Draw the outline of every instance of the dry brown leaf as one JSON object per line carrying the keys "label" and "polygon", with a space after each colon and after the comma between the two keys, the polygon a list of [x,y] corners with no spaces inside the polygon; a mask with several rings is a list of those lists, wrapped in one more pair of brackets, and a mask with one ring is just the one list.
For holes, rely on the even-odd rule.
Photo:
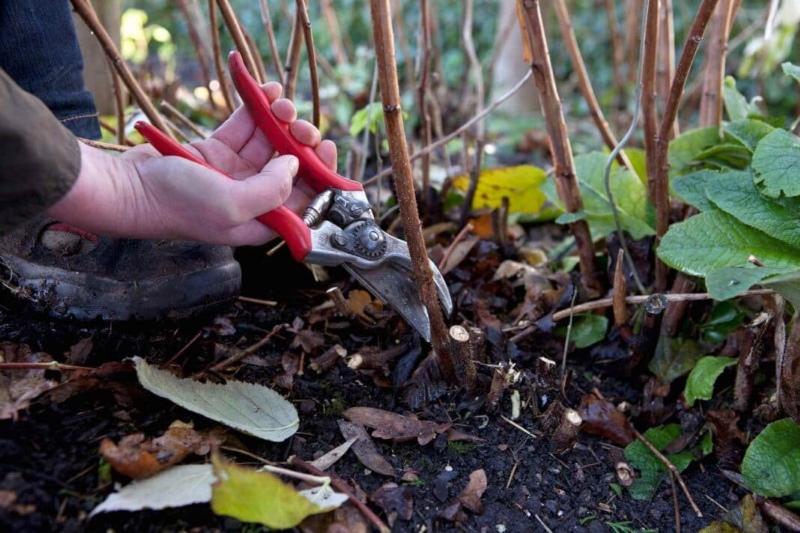
{"label": "dry brown leaf", "polygon": [[486,474],[483,469],[479,469],[472,472],[469,477],[469,483],[459,495],[457,500],[466,508],[477,515],[483,513],[483,506],[481,499],[488,486],[488,482]]}
{"label": "dry brown leaf", "polygon": [[342,444],[334,448],[325,454],[316,459],[309,464],[323,471],[330,467],[345,455],[350,448],[358,439],[356,436],[347,440]]}
{"label": "dry brown leaf", "polygon": [[160,437],[150,440],[145,440],[144,434],[138,433],[123,437],[117,445],[111,439],[103,439],[100,446],[100,453],[109,463],[114,470],[133,479],[141,479],[149,477],[171,466],[180,462],[191,453],[202,455],[208,454],[212,447],[218,444],[219,440],[214,435],[205,435],[194,430],[192,426],[179,421],[172,423],[166,432]]}
{"label": "dry brown leaf", "polygon": [[388,525],[393,528],[397,518],[407,521],[410,520],[413,514],[413,497],[408,487],[400,486],[395,483],[386,483],[371,494],[370,499],[382,509],[387,518]]}
{"label": "dry brown leaf", "polygon": [[84,365],[92,351],[93,347],[93,342],[92,337],[81,338],[75,345],[71,346],[69,351],[65,354],[70,364],[77,365]]}
{"label": "dry brown leaf", "polygon": [[469,235],[459,242],[455,244],[449,252],[449,255],[440,270],[443,275],[448,273],[458,266],[469,254],[475,246],[480,241],[480,237],[473,235]]}
{"label": "dry brown leaf", "polygon": [[581,428],[582,431],[605,438],[618,445],[625,446],[635,439],[634,431],[627,417],[621,412],[609,401],[594,394],[587,394],[582,399],[579,413],[583,421]]}
{"label": "dry brown leaf", "polygon": [[354,289],[349,292],[346,302],[351,313],[371,323],[373,320],[366,311],[367,307],[374,305],[372,297],[369,292],[359,289]]}
{"label": "dry brown leaf", "polygon": [[384,475],[392,477],[396,477],[396,472],[390,463],[381,455],[376,446],[363,426],[343,420],[339,420],[338,423],[340,430],[345,439],[349,440],[353,438],[357,439],[352,446],[352,450],[363,465],[371,470]]}
{"label": "dry brown leaf", "polygon": [[437,434],[445,432],[450,428],[450,424],[441,424],[434,422],[420,420],[414,417],[402,415],[380,409],[367,407],[354,407],[347,410],[342,414],[352,422],[374,429],[372,436],[377,438],[394,440],[400,442],[415,440],[421,445],[426,445],[435,439]]}
{"label": "dry brown leaf", "polygon": [[[30,370],[18,370],[0,373],[0,420],[11,419],[16,420],[19,411],[26,409],[32,401],[43,393],[57,386],[59,382],[45,378],[45,370],[37,369]],[[33,353],[28,345],[12,343],[0,343],[0,362],[17,363],[48,363],[54,360],[48,355],[41,352]]]}

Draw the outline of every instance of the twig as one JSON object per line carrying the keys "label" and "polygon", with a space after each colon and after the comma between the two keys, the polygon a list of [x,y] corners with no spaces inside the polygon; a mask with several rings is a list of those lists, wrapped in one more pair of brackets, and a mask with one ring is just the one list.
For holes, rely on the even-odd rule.
{"label": "twig", "polygon": [[443,256],[438,265],[438,269],[442,270],[447,263],[457,245],[465,238],[467,234],[473,230],[473,227],[471,223],[467,223],[459,232],[452,241],[444,253]]}
{"label": "twig", "polygon": [[281,475],[314,484],[323,485],[327,485],[331,483],[331,477],[327,475],[318,476],[306,474],[267,464],[266,464],[259,469],[259,470]]}
{"label": "twig", "polygon": [[761,511],[775,522],[789,531],[800,531],[800,516],[787,509],[777,501],[756,497],[756,501],[760,507]]}
{"label": "twig", "polygon": [[[612,168],[616,155],[620,153],[630,140],[637,127],[642,106],[642,96],[644,85],[645,40],[643,35],[640,41],[638,76],[638,80],[634,100],[634,110],[630,126],[617,146],[613,148],[607,159],[604,171],[604,186],[612,211],[616,232],[630,270],[639,291],[644,294],[646,291],[638,273],[638,270],[628,247],[627,242],[621,223],[621,219],[610,182]],[[650,6],[645,1],[642,5],[642,27],[641,32],[644,36]]]}
{"label": "twig", "polygon": [[163,119],[132,73],[126,62],[122,58],[118,49],[96,13],[89,0],[71,0],[74,9],[94,34],[104,50],[115,69],[139,106],[152,124],[167,135],[173,137]]}
{"label": "twig", "polygon": [[232,7],[229,0],[217,0],[221,12],[227,28],[234,42],[237,49],[241,55],[249,73],[261,83],[263,83],[251,50],[235,12]]}
{"label": "twig", "polygon": [[569,310],[569,319],[566,332],[562,354],[560,373],[560,380],[562,397],[566,398],[566,363],[569,350],[569,343],[572,331],[575,311],[575,304],[579,290],[578,292],[578,286],[572,285],[573,292]]}
{"label": "twig", "polygon": [[214,110],[217,106],[211,96],[211,78],[208,51],[207,47],[200,35],[200,31],[198,27],[198,22],[200,11],[196,0],[178,0],[178,6],[184,16],[186,23],[189,37],[195,50],[198,60],[202,79],[209,92],[209,101]]}
{"label": "twig", "polygon": [[280,54],[278,49],[277,42],[275,35],[271,16],[267,0],[259,0],[262,23],[267,34],[271,57],[278,80],[283,80],[285,76]]}
{"label": "twig", "polygon": [[[583,207],[580,191],[575,174],[572,150],[551,64],[544,24],[541,13],[540,0],[518,0],[519,6],[523,9],[526,28],[522,28],[527,37],[533,56],[531,67],[540,98],[554,162],[556,184],[559,196],[567,212],[572,213],[579,212]],[[585,220],[576,220],[569,225],[575,239],[580,261],[580,268],[584,284],[597,291],[601,284],[596,272],[593,245],[588,225]]]}
{"label": "twig", "polygon": [[[554,5],[564,44],[571,59],[578,81],[579,89],[589,108],[591,116],[605,144],[613,151],[620,144],[611,130],[598,101],[590,80],[588,72],[574,32],[570,16],[565,0],[554,0]],[[616,160],[622,165],[630,169],[634,168],[623,151],[618,151]]]}
{"label": "twig", "polygon": [[307,55],[309,70],[313,108],[313,123],[318,129],[320,125],[320,106],[319,83],[317,71],[317,62],[311,24],[305,0],[296,0],[298,16],[301,20]]}
{"label": "twig", "polygon": [[[369,521],[382,533],[389,533],[391,530],[371,509],[358,499],[348,485],[348,484],[336,476],[330,475],[331,482],[332,486],[342,493],[348,496],[350,502],[354,504]],[[320,470],[307,462],[296,457],[291,457],[288,463],[303,469],[316,476],[328,476],[324,471]]]}
{"label": "twig", "polygon": [[205,139],[207,137],[207,133],[202,130],[198,125],[193,122],[179,110],[166,101],[161,101],[160,107],[166,112],[171,115],[180,123],[201,139]]}
{"label": "twig", "polygon": [[532,438],[536,439],[538,437],[530,431],[519,424],[508,418],[503,415],[500,415],[500,418],[515,428]]}
{"label": "twig", "polygon": [[547,533],[553,533],[553,531],[543,520],[538,514],[534,514],[534,516],[539,523]]}
{"label": "twig", "polygon": [[236,363],[255,352],[267,344],[275,335],[286,327],[286,324],[278,324],[267,334],[262,339],[243,350],[238,351],[221,362],[212,366],[209,370],[213,372],[220,372],[224,370],[228,367]]}
{"label": "twig", "polygon": [[624,96],[625,88],[625,80],[623,76],[622,69],[624,61],[624,52],[622,40],[619,29],[616,11],[616,0],[605,0],[605,6],[606,10],[612,51],[612,68],[617,94],[617,98],[621,100]]}
{"label": "twig", "polygon": [[690,504],[690,505],[697,516],[702,518],[703,515],[693,498],[680,473],[672,462],[665,456],[643,435],[635,429],[633,429],[636,438],[650,450],[662,463],[674,477],[676,481],[681,488]]}
{"label": "twig", "polygon": [[612,304],[614,322],[617,327],[622,327],[626,325],[628,320],[628,311],[625,299],[627,295],[627,285],[623,266],[625,250],[619,249],[616,260],[613,285]]}
{"label": "twig", "polygon": [[166,362],[163,366],[168,366],[174,363],[178,359],[201,337],[203,332],[201,330],[196,333],[187,343]]}
{"label": "twig", "polygon": [[[576,314],[611,307],[613,306],[613,298],[604,298],[577,305],[573,308],[561,310],[552,315],[553,321],[557,322],[569,317],[572,312]],[[713,297],[707,293],[680,293],[678,294],[667,293],[660,295],[668,302],[697,301],[711,300]],[[626,304],[643,304],[654,296],[642,295],[632,295],[625,298]],[[775,294],[775,291],[768,289],[755,289],[743,293],[739,296],[759,296]]]}
{"label": "twig", "polygon": [[50,362],[29,363],[7,362],[0,362],[0,371],[29,370],[43,370],[68,371],[85,370],[92,371],[97,369],[90,367],[78,366],[60,363],[56,361],[52,361]]}
{"label": "twig", "polygon": [[[659,38],[656,76],[657,92],[660,99],[665,97],[669,92],[670,86],[674,77],[675,69],[675,41],[673,15],[673,0],[660,0],[659,17]],[[669,131],[669,139],[675,138],[679,133],[677,120]]]}
{"label": "twig", "polygon": [[680,508],[678,500],[677,489],[675,478],[675,476],[669,471],[668,476],[671,485],[671,489],[673,505],[675,526],[675,533],[681,533],[681,521]]}
{"label": "twig", "polygon": [[719,125],[722,120],[722,90],[729,36],[736,8],[739,4],[734,0],[721,0],[715,10],[709,29],[709,42],[707,51],[705,55],[705,64],[700,105],[699,122],[701,127],[708,127]]}
{"label": "twig", "polygon": [[116,117],[117,121],[116,131],[117,143],[121,145],[125,145],[128,144],[125,133],[125,108],[121,85],[119,76],[113,67],[113,64],[109,61],[109,68],[113,87]]}
{"label": "twig", "polygon": [[[227,80],[227,76],[223,64],[218,23],[217,20],[217,0],[209,0],[209,7],[210,27],[215,68],[221,92],[229,113],[232,113],[236,106],[232,97],[230,89]],[[213,99],[213,93],[209,96]]]}
{"label": "twig", "polygon": [[257,304],[267,306],[275,306],[278,304],[276,301],[260,299],[244,296],[239,296],[238,299],[240,301]]}
{"label": "twig", "polygon": [[246,28],[242,28],[243,33],[250,49],[259,74],[259,79],[263,82],[267,80],[266,68],[258,46],[254,38]]}
{"label": "twig", "polygon": [[455,378],[454,366],[447,346],[448,335],[422,233],[414,190],[413,173],[408,153],[401,108],[401,102],[395,55],[390,0],[370,0],[373,31],[386,130],[395,180],[396,191],[412,263],[413,274],[419,288],[420,299],[428,312],[431,328],[431,340],[445,377],[451,381]]}
{"label": "twig", "polygon": [[648,184],[648,195],[651,203],[656,204],[656,183],[654,179],[657,164],[656,153],[656,145],[658,133],[658,119],[656,103],[657,94],[656,75],[656,69],[658,41],[658,12],[659,0],[644,0],[647,4],[643,23],[645,28],[642,39],[641,49],[644,53],[640,60],[642,65],[640,77],[642,86],[641,107],[643,118],[644,142],[647,162]]}
{"label": "twig", "polygon": [[302,44],[302,22],[300,13],[298,11],[295,16],[293,28],[291,35],[289,47],[287,54],[284,72],[285,76],[283,81],[286,98],[290,99],[294,99],[299,72],[300,56]]}
{"label": "twig", "polygon": [[[410,156],[410,160],[414,161],[423,156],[430,153],[454,139],[470,128],[476,123],[482,120],[498,107],[517,93],[533,75],[533,70],[528,70],[525,74],[509,91],[502,95],[488,106],[480,113],[474,116],[455,130],[416,152]],[[370,184],[381,178],[392,174],[393,170],[391,167],[383,170],[363,182],[365,185]]]}
{"label": "twig", "polygon": [[119,152],[124,152],[130,149],[132,146],[121,145],[88,139],[79,137],[78,139],[83,143],[90,146],[101,149]]}
{"label": "twig", "polygon": [[[430,65],[430,25],[428,0],[420,0],[420,69],[419,82],[417,90],[417,97],[419,112],[420,130],[424,146],[432,143],[432,129],[428,103],[428,89]],[[422,155],[421,166],[422,188],[422,206],[423,212],[427,212],[429,202],[430,178],[430,154]]]}
{"label": "twig", "polygon": [[[653,159],[654,166],[652,171],[650,165],[651,157],[648,153],[648,173],[653,187],[652,191],[656,209],[656,232],[658,241],[667,232],[669,224],[669,203],[668,160],[667,156],[669,136],[669,132],[673,127],[682,95],[691,67],[707,26],[718,0],[703,0],[693,21],[685,42],[666,104],[659,131],[655,139]],[[661,291],[666,287],[666,279],[667,267],[660,261],[656,262],[656,290]]]}

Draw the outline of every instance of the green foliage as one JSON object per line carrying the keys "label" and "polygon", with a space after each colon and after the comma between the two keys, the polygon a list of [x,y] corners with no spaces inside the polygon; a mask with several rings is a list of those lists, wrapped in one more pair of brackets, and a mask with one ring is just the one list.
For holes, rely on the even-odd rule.
{"label": "green foliage", "polygon": [[[601,152],[594,152],[575,157],[575,168],[585,208],[580,213],[568,213],[558,218],[557,222],[565,224],[584,219],[588,222],[593,238],[600,239],[616,231],[611,204],[606,193],[604,179],[604,171],[608,155]],[[637,240],[655,233],[651,223],[652,213],[647,200],[647,189],[638,176],[629,170],[614,163],[610,179],[611,188],[620,218],[621,227]],[[551,177],[544,188],[549,200],[563,209],[563,204],[558,197],[554,181]]]}
{"label": "green foliage", "polygon": [[[639,476],[629,488],[631,496],[637,500],[645,500],[651,497],[665,477],[667,470],[661,461],[640,441],[636,439],[625,448],[624,454],[629,463],[640,472]],[[670,424],[649,429],[643,435],[657,450],[662,451],[672,442],[680,436],[681,430],[679,424]],[[678,471],[682,472],[691,464],[693,457],[689,450],[666,456],[673,463]]]}
{"label": "green foliage", "polygon": [[782,63],[782,70],[786,75],[791,77],[800,82],[800,66],[793,64],[789,62]]}
{"label": "green foliage", "polygon": [[748,102],[746,98],[739,92],[736,86],[736,81],[733,77],[727,76],[723,85],[723,98],[728,118],[732,121],[737,121],[747,119],[752,116],[760,114],[760,110],[754,101]]}
{"label": "green foliage", "polygon": [[785,130],[775,130],[763,138],[758,144],[753,156],[752,166],[756,176],[756,183],[762,185],[762,192],[768,196],[778,198],[783,194],[788,197],[800,196],[800,180],[796,179],[800,171],[800,138]]}
{"label": "green foliage", "polygon": [[[587,314],[575,316],[573,322],[570,334],[570,342],[574,344],[577,348],[586,348],[604,339],[608,328],[608,319],[601,315]],[[566,336],[567,326],[557,328],[556,333],[562,337]]]}
{"label": "green foliage", "polygon": [[745,481],[749,488],[759,495],[767,497],[781,497],[791,495],[800,491],[800,426],[789,418],[770,423],[750,444],[741,465],[741,471]]}
{"label": "green foliage", "polygon": [[761,139],[773,131],[775,128],[766,122],[756,119],[744,118],[742,119],[733,121],[724,125],[724,132],[743,145],[752,153]]}
{"label": "green foliage", "polygon": [[708,318],[704,323],[700,325],[701,339],[708,344],[719,344],[725,341],[729,334],[731,333],[741,325],[746,315],[736,306],[729,302],[718,302],[713,308]]}
{"label": "green foliage", "polygon": [[689,372],[700,358],[703,352],[698,342],[692,339],[676,337],[660,336],[654,355],[649,364],[649,370],[660,379],[663,383],[667,384]]}
{"label": "green foliage", "polygon": [[373,134],[377,133],[379,127],[383,125],[383,112],[381,102],[373,102],[355,112],[351,118],[349,132],[351,136],[357,136],[367,128]]}
{"label": "green foliage", "polygon": [[715,382],[725,369],[737,363],[736,359],[730,357],[706,356],[698,360],[688,377],[684,391],[684,396],[687,404],[690,408],[697,399],[706,400],[710,400],[712,396]]}

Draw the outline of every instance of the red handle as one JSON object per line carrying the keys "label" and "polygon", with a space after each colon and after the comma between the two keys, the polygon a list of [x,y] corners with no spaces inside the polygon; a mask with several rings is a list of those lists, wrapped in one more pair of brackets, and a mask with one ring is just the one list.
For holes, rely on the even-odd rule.
{"label": "red handle", "polygon": [[272,145],[279,153],[296,155],[300,164],[299,173],[318,193],[330,188],[346,191],[362,191],[363,187],[360,183],[346,178],[331,170],[320,159],[313,148],[297,141],[290,131],[290,125],[277,118],[272,111],[270,102],[260,85],[248,72],[239,52],[232,52],[229,56],[229,67],[234,84],[240,96],[253,117],[256,124],[263,132]]}
{"label": "red handle", "polygon": [[[257,220],[270,228],[280,235],[286,242],[295,260],[302,262],[312,249],[311,235],[310,230],[300,217],[285,206],[281,206],[271,211],[258,216]],[[139,121],[135,126],[137,130],[158,152],[165,156],[177,156],[220,173],[230,178],[227,174],[218,170],[150,124]]]}

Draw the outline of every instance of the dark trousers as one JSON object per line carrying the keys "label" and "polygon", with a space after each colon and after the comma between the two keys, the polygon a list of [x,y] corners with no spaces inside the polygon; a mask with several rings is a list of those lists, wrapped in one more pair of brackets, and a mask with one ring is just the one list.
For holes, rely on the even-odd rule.
{"label": "dark trousers", "polygon": [[74,27],[69,0],[0,0],[0,65],[17,84],[43,101],[58,119],[77,136],[95,139],[100,137],[99,123],[93,97],[84,85],[82,73],[83,62]]}

